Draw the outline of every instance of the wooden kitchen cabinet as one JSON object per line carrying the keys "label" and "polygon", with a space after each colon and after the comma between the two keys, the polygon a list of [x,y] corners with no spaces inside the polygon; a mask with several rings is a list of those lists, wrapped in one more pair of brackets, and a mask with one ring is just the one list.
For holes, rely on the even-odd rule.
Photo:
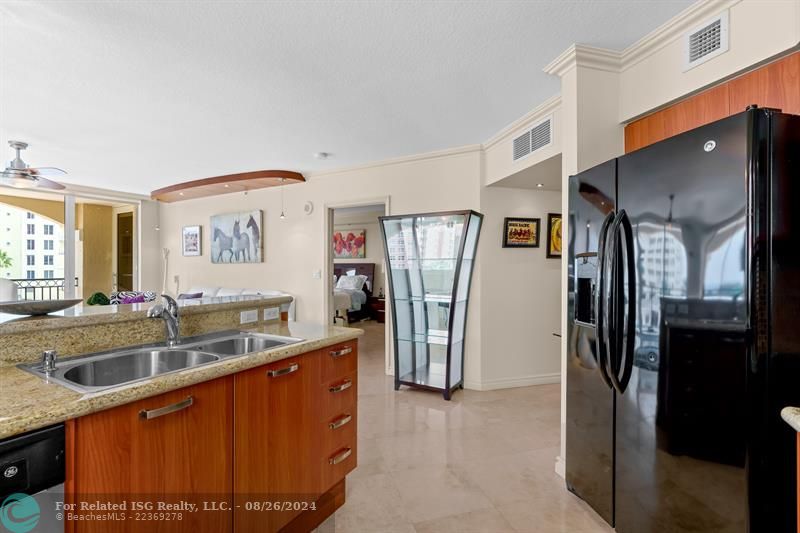
{"label": "wooden kitchen cabinet", "polygon": [[327,491],[344,479],[346,475],[356,467],[357,455],[357,372],[358,350],[357,342],[351,341],[320,350],[321,371],[321,387],[318,392],[322,399],[320,413],[322,440],[322,454],[318,456],[319,476],[323,492]]}
{"label": "wooden kitchen cabinet", "polygon": [[[312,530],[344,503],[346,474],[356,467],[357,341],[349,341],[221,378],[67,421],[67,470],[65,486],[65,502],[127,502],[126,520],[67,521],[68,532],[243,533],[300,532]],[[198,512],[158,508],[160,503],[177,504],[181,502],[197,505]],[[134,500],[151,505],[153,509],[133,509]],[[160,513],[148,519],[148,512]],[[162,513],[181,512],[180,516]]]}
{"label": "wooden kitchen cabinet", "polygon": [[[67,532],[126,532],[212,533],[233,531],[231,507],[233,474],[233,378],[229,376],[163,394],[72,420],[67,425],[68,454],[66,488],[68,502],[126,502],[125,521],[67,521]],[[160,508],[163,504],[177,504],[187,502],[198,506],[199,512]],[[137,510],[132,506],[134,501],[144,502],[153,508]],[[203,510],[203,502],[215,502],[217,510]]]}
{"label": "wooden kitchen cabinet", "polygon": [[321,451],[321,429],[317,423],[319,407],[320,353],[315,351],[243,372],[235,375],[235,395],[236,415],[234,425],[235,452],[234,465],[234,526],[237,533],[258,533],[278,531],[316,501],[323,491],[317,464]]}
{"label": "wooden kitchen cabinet", "polygon": [[712,122],[744,111],[750,105],[755,105],[780,109],[785,113],[800,114],[800,52],[796,52],[706,90],[627,124],[625,128],[625,152],[627,153]]}

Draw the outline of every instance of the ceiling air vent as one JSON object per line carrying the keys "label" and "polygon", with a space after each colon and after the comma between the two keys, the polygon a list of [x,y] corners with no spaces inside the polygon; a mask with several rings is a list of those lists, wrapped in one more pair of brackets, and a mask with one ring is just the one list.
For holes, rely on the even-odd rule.
{"label": "ceiling air vent", "polygon": [[530,130],[528,130],[519,136],[513,139],[513,161],[517,161],[550,144],[552,139],[552,125],[551,116],[536,125]]}
{"label": "ceiling air vent", "polygon": [[689,70],[727,51],[729,46],[728,39],[728,12],[724,11],[713,19],[690,31],[684,36],[685,46],[685,59],[684,72]]}

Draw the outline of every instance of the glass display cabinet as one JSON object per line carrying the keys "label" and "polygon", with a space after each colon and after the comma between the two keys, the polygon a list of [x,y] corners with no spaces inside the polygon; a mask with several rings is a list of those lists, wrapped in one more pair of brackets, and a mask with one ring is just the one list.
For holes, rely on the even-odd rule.
{"label": "glass display cabinet", "polygon": [[483,215],[473,210],[380,217],[389,276],[392,322],[394,337],[395,391],[403,385],[442,392],[446,400],[450,399],[452,391],[463,386],[464,344],[470,284]]}

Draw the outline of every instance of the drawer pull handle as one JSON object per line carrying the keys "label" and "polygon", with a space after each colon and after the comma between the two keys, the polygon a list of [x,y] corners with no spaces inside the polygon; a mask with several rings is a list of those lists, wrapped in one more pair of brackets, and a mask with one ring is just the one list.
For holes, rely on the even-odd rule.
{"label": "drawer pull handle", "polygon": [[348,414],[341,417],[334,421],[329,423],[329,428],[333,430],[333,429],[337,429],[349,423],[352,419],[351,415]]}
{"label": "drawer pull handle", "polygon": [[176,403],[155,409],[149,410],[140,410],[139,415],[140,419],[149,420],[154,419],[168,414],[183,410],[193,405],[193,396],[188,396],[183,400]]}
{"label": "drawer pull handle", "polygon": [[340,463],[347,459],[352,453],[352,448],[346,448],[346,449],[337,454],[329,459],[329,465],[335,465]]}
{"label": "drawer pull handle", "polygon": [[338,393],[344,391],[348,389],[352,386],[352,381],[348,379],[337,385],[333,386],[329,388],[329,392],[334,393]]}
{"label": "drawer pull handle", "polygon": [[299,368],[299,364],[294,363],[282,369],[274,370],[269,370],[267,373],[269,377],[278,377],[290,374],[296,372]]}
{"label": "drawer pull handle", "polygon": [[350,345],[339,350],[333,350],[329,352],[330,356],[334,358],[336,358],[352,353],[353,349]]}

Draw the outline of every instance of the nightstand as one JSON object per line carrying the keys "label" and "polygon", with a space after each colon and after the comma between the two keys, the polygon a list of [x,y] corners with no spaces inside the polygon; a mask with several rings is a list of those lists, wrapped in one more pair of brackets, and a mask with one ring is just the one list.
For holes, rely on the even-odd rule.
{"label": "nightstand", "polygon": [[371,318],[375,320],[379,323],[385,323],[385,298],[371,297],[368,300],[367,304],[370,310],[370,314]]}

